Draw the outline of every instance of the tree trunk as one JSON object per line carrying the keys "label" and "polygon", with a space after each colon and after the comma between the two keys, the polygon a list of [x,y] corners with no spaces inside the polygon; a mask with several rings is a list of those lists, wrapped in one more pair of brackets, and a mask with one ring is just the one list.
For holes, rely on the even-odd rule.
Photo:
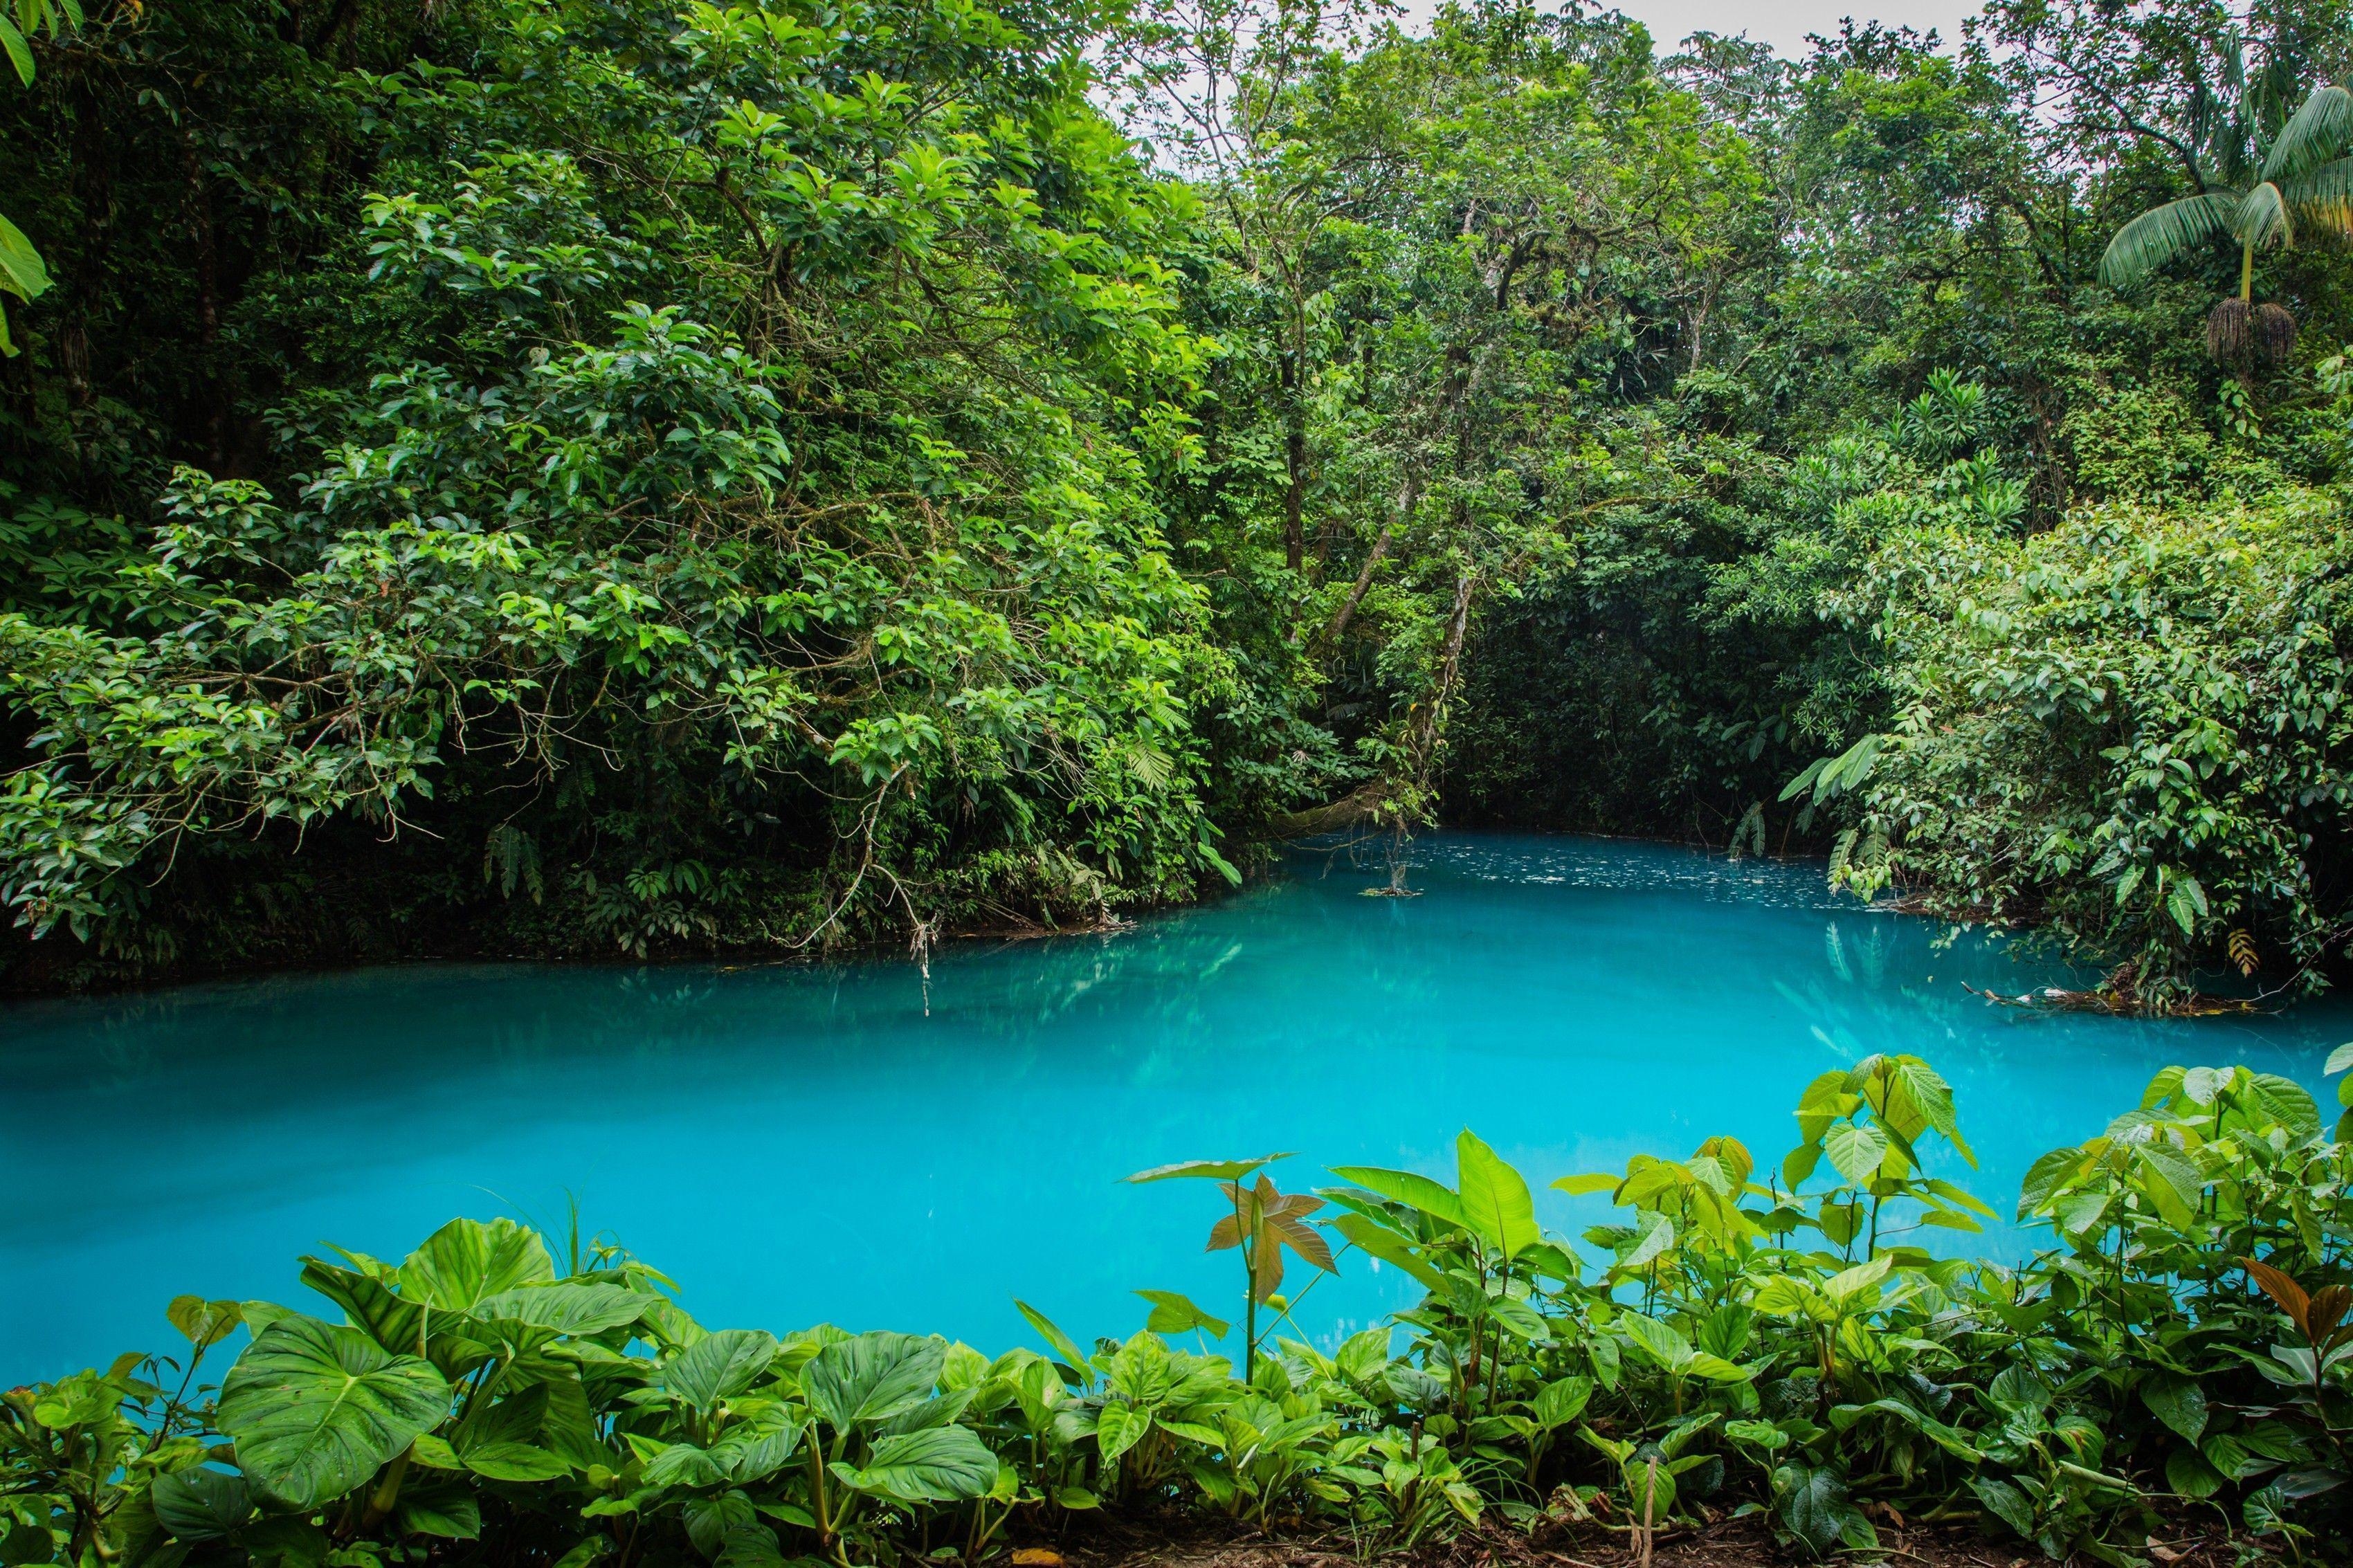
{"label": "tree trunk", "polygon": [[1295,352],[1285,354],[1281,372],[1285,419],[1285,454],[1288,479],[1284,502],[1284,541],[1286,563],[1291,570],[1298,573],[1303,565],[1303,501],[1305,483],[1305,429],[1299,356]]}
{"label": "tree trunk", "polygon": [[1409,523],[1419,499],[1419,476],[1409,472],[1400,491],[1396,514],[1384,521],[1351,588],[1324,631],[1322,640],[1327,647],[1336,643],[1348,626],[1366,592],[1373,574],[1385,556],[1396,525]]}

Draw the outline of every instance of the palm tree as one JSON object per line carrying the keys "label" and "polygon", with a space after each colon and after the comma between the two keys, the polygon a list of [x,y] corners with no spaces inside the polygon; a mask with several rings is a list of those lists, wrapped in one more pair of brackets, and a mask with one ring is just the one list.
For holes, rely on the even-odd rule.
{"label": "palm tree", "polygon": [[2258,250],[2295,244],[2300,233],[2314,228],[2353,235],[2353,91],[2326,84],[2308,94],[2291,117],[2284,113],[2290,85],[2276,68],[2248,76],[2239,39],[2233,35],[2223,48],[2224,81],[2230,99],[2221,104],[2200,84],[2193,100],[2189,136],[2174,142],[2200,190],[2137,216],[2115,235],[2103,256],[2098,275],[2112,287],[2133,281],[2195,246],[2226,234],[2241,247],[2240,294],[2217,305],[2207,324],[2208,347],[2217,360],[2243,360],[2252,347],[2267,363],[2282,363],[2294,342],[2295,321],[2282,306],[2253,303],[2253,263]]}

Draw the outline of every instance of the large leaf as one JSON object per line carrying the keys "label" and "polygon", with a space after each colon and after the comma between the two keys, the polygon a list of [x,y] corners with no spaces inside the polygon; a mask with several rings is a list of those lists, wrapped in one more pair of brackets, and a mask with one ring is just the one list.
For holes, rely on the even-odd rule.
{"label": "large leaf", "polygon": [[1049,1344],[1064,1360],[1060,1364],[1066,1373],[1065,1381],[1082,1387],[1089,1377],[1089,1359],[1066,1332],[1037,1309],[1029,1304],[1016,1299],[1014,1304],[1021,1314],[1047,1341]]}
{"label": "large leaf", "polygon": [[913,1503],[969,1500],[987,1494],[997,1478],[997,1458],[972,1430],[959,1425],[882,1438],[861,1467],[837,1463],[830,1468],[838,1479],[853,1490]]}
{"label": "large leaf", "polygon": [[403,1262],[397,1279],[402,1299],[444,1311],[465,1311],[490,1297],[523,1286],[552,1280],[555,1277],[552,1261],[537,1234],[503,1218],[486,1224],[460,1217],[442,1226]]}
{"label": "large leaf", "polygon": [[801,1377],[809,1405],[836,1431],[846,1431],[861,1423],[877,1423],[929,1398],[944,1365],[946,1345],[943,1340],[888,1332],[871,1332],[827,1346],[808,1363]]}
{"label": "large leaf", "polygon": [[1393,1201],[1403,1203],[1449,1225],[1463,1228],[1471,1227],[1458,1194],[1435,1180],[1415,1173],[1371,1167],[1333,1167],[1334,1175]]}
{"label": "large leaf", "polygon": [[1989,1512],[2000,1519],[2020,1535],[2031,1540],[2034,1537],[2033,1506],[2024,1494],[2011,1483],[1992,1477],[1974,1476],[1968,1479],[1968,1483]]}
{"label": "large leaf", "polygon": [[749,1390],[766,1373],[776,1353],[779,1342],[770,1334],[757,1330],[730,1330],[712,1332],[672,1357],[662,1372],[662,1386],[697,1409],[709,1410],[734,1394]]}
{"label": "large leaf", "polygon": [[41,255],[22,232],[4,216],[0,216],[0,292],[11,293],[28,300],[37,298],[51,286]]}
{"label": "large leaf", "polygon": [[470,1316],[485,1323],[515,1324],[571,1335],[591,1335],[637,1321],[659,1300],[619,1285],[566,1281],[519,1288],[485,1297],[473,1303]]}
{"label": "large leaf", "polygon": [[2099,279],[2112,287],[2119,287],[2145,276],[2180,253],[2229,230],[2242,201],[2241,192],[2214,191],[2177,200],[2143,214],[2125,225],[2111,240],[2099,265]]}
{"label": "large leaf", "polygon": [[1124,1179],[1130,1184],[1142,1184],[1171,1179],[1211,1179],[1224,1181],[1240,1180],[1267,1164],[1291,1157],[1290,1152],[1280,1152],[1249,1159],[1229,1161],[1195,1160],[1176,1163],[1138,1172]]}
{"label": "large leaf", "polygon": [[2345,153],[2353,142],[2353,93],[2339,86],[2325,85],[2313,90],[2276,137],[2261,170],[2263,180],[2284,182]]}
{"label": "large leaf", "polygon": [[1412,1243],[1397,1232],[1363,1214],[1348,1213],[1327,1222],[1329,1226],[1370,1257],[1396,1267],[1431,1290],[1440,1288],[1441,1274],[1416,1251]]}
{"label": "large leaf", "polygon": [[392,1354],[358,1331],[291,1315],[269,1326],[246,1349],[223,1384],[216,1425],[235,1440],[237,1461],[247,1478],[296,1507],[311,1508],[350,1491],[449,1414],[450,1388],[438,1371],[422,1359]]}
{"label": "large leaf", "polygon": [[2210,1415],[2204,1391],[2193,1378],[2172,1374],[2156,1374],[2141,1384],[2142,1400],[2163,1423],[2193,1445],[2202,1436]]}
{"label": "large leaf", "polygon": [[1457,1149],[1460,1189],[1457,1197],[1462,1215],[1472,1229],[1511,1259],[1540,1239],[1528,1185],[1519,1173],[1497,1155],[1492,1148],[1466,1129],[1458,1135]]}
{"label": "large leaf", "polygon": [[1825,1555],[1843,1542],[1859,1517],[1852,1505],[1844,1480],[1829,1468],[1793,1463],[1778,1468],[1771,1478],[1784,1526],[1818,1555]]}
{"label": "large leaf", "polygon": [[736,1485],[750,1485],[776,1471],[794,1457],[807,1429],[806,1418],[780,1405],[767,1405],[754,1410],[731,1426],[709,1450],[710,1456]]}
{"label": "large leaf", "polygon": [[158,1522],[178,1542],[192,1542],[221,1539],[237,1531],[252,1515],[253,1506],[249,1488],[242,1477],[214,1469],[199,1468],[158,1476],[150,1489],[150,1499]]}
{"label": "large leaf", "polygon": [[1881,1129],[1873,1125],[1841,1122],[1825,1131],[1821,1146],[1831,1163],[1847,1183],[1857,1187],[1866,1186],[1875,1178],[1890,1147],[1888,1138]]}

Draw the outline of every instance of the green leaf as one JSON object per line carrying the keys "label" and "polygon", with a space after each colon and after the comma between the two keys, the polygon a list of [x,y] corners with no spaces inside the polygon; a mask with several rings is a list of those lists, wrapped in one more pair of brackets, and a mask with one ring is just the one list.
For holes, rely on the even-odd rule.
{"label": "green leaf", "polygon": [[1845,1481],[1831,1468],[1793,1462],[1776,1468],[1771,1480],[1784,1526],[1817,1555],[1824,1555],[1841,1544],[1853,1512]]}
{"label": "green leaf", "polygon": [[2109,242],[2098,267],[2100,281],[2116,288],[2135,281],[2184,251],[2228,231],[2242,202],[2240,192],[2214,191],[2177,200],[2143,214],[2125,225]]}
{"label": "green leaf", "polygon": [[859,1425],[877,1423],[924,1402],[932,1394],[944,1363],[946,1346],[943,1340],[888,1332],[870,1332],[824,1347],[802,1372],[803,1386],[810,1405],[835,1431],[845,1432]]}
{"label": "green leaf", "polygon": [[237,1461],[247,1477],[297,1508],[314,1507],[353,1489],[449,1414],[450,1387],[429,1362],[392,1354],[355,1330],[291,1315],[269,1326],[245,1350],[223,1384],[216,1425],[236,1442]]}
{"label": "green leaf", "polygon": [[550,1481],[571,1473],[572,1466],[558,1455],[523,1441],[501,1440],[470,1446],[459,1455],[464,1468],[491,1479],[515,1482]]}
{"label": "green leaf", "polygon": [[1594,1390],[1592,1380],[1582,1376],[1567,1376],[1546,1384],[1539,1392],[1532,1406],[1534,1419],[1540,1427],[1550,1429],[1565,1426],[1583,1413]]}
{"label": "green leaf", "polygon": [[1457,1149],[1460,1191],[1456,1197],[1461,1215],[1482,1237],[1499,1248],[1508,1260],[1541,1239],[1534,1215],[1532,1196],[1525,1178],[1466,1128],[1458,1135]]}
{"label": "green leaf", "polygon": [[457,1540],[478,1540],[481,1529],[479,1504],[471,1492],[459,1484],[444,1483],[408,1487],[400,1494],[396,1516],[400,1529],[406,1533]]}
{"label": "green leaf", "polygon": [[807,1430],[807,1422],[780,1405],[763,1406],[730,1426],[708,1452],[732,1482],[748,1486],[776,1472],[794,1457]]}
{"label": "green leaf", "polygon": [[1620,1321],[1626,1337],[1659,1367],[1671,1373],[1679,1372],[1692,1360],[1694,1352],[1688,1339],[1673,1327],[1639,1313],[1628,1312]]}
{"label": "green leaf", "polygon": [[166,1308],[166,1319],[188,1339],[195,1349],[201,1351],[218,1342],[243,1324],[242,1304],[234,1300],[207,1301],[199,1296],[185,1295],[174,1299]]}
{"label": "green leaf", "polygon": [[19,76],[21,84],[29,88],[36,79],[36,66],[24,36],[14,23],[4,17],[0,17],[0,45]]}
{"label": "green leaf", "polygon": [[470,1315],[477,1321],[543,1329],[565,1335],[592,1335],[635,1322],[659,1300],[619,1285],[565,1281],[519,1288],[483,1297],[473,1304]]}
{"label": "green leaf", "polygon": [[2195,1500],[2211,1497],[2227,1484],[2227,1479],[2195,1447],[2176,1448],[2168,1457],[2166,1465],[2167,1485],[2174,1494]]}
{"label": "green leaf", "polygon": [[1993,1477],[1972,1476],[1966,1479],[1968,1484],[1990,1513],[2003,1521],[2021,1536],[2030,1540],[2034,1538],[2033,1509],[2026,1496],[2014,1485]]}
{"label": "green leaf", "polygon": [[503,1218],[486,1224],[459,1217],[440,1227],[404,1261],[397,1277],[400,1295],[406,1300],[443,1311],[466,1311],[487,1299],[521,1287],[552,1280],[555,1277],[552,1261],[537,1234]]}
{"label": "green leaf", "polygon": [[1398,1268],[1430,1290],[1440,1289],[1441,1275],[1416,1251],[1411,1243],[1393,1230],[1363,1215],[1351,1213],[1335,1216],[1327,1226],[1369,1256]]}
{"label": "green leaf", "polygon": [[779,1347],[774,1336],[757,1330],[730,1330],[712,1332],[672,1357],[661,1371],[662,1386],[698,1410],[710,1410],[733,1395],[747,1391],[765,1374]]}
{"label": "green leaf", "polygon": [[832,1465],[831,1472],[852,1490],[913,1503],[969,1500],[987,1494],[997,1476],[998,1461],[975,1432],[958,1425],[881,1439],[862,1466]]}
{"label": "green leaf", "polygon": [[2353,1042],[2347,1042],[2335,1047],[2326,1060],[2323,1070],[2325,1076],[2332,1076],[2353,1068]]}
{"label": "green leaf", "polygon": [[1147,1331],[1166,1335],[1204,1331],[1212,1338],[1223,1338],[1230,1327],[1229,1321],[1216,1318],[1181,1293],[1158,1290],[1141,1289],[1134,1292],[1153,1305],[1145,1325]]}
{"label": "green leaf", "polygon": [[1142,1184],[1171,1179],[1208,1179],[1224,1181],[1237,1181],[1272,1163],[1292,1157],[1291,1152],[1280,1152],[1249,1159],[1229,1161],[1197,1160],[1179,1162],[1135,1173],[1124,1179],[1130,1184]]}
{"label": "green leaf", "polygon": [[1833,1166],[1850,1185],[1867,1186],[1875,1177],[1889,1151],[1889,1141],[1884,1131],[1873,1125],[1840,1122],[1828,1129],[1822,1139],[1822,1149]]}
{"label": "green leaf", "polygon": [[1404,1204],[1449,1225],[1464,1229],[1472,1228],[1458,1194],[1440,1183],[1415,1173],[1372,1167],[1333,1167],[1333,1174],[1377,1194]]}
{"label": "green leaf", "polygon": [[2204,1391],[2195,1380],[2179,1374],[2155,1374],[2142,1384],[2140,1392],[2143,1402],[2164,1424],[2193,1445],[2202,1436],[2210,1415]]}
{"label": "green leaf", "polygon": [[1025,1320],[1045,1338],[1050,1347],[1062,1357],[1073,1386],[1083,1386],[1088,1376],[1089,1358],[1066,1333],[1037,1309],[1016,1298],[1014,1303]]}
{"label": "green leaf", "polygon": [[1151,1415],[1126,1403],[1115,1401],[1107,1404],[1096,1414],[1096,1436],[1099,1454],[1105,1465],[1113,1461],[1149,1433],[1152,1424]]}
{"label": "green leaf", "polygon": [[149,1493],[157,1521],[177,1541],[193,1542],[222,1539],[237,1532],[253,1514],[253,1502],[248,1486],[241,1476],[201,1468],[157,1476]]}

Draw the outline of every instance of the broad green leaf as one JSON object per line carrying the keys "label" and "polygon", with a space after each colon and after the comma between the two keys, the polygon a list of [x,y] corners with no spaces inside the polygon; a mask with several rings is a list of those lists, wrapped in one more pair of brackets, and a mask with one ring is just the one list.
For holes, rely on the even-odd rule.
{"label": "broad green leaf", "polygon": [[1127,1403],[1113,1401],[1105,1405],[1097,1414],[1095,1432],[1100,1458],[1108,1465],[1141,1439],[1150,1429],[1152,1423],[1150,1415]]}
{"label": "broad green leaf", "polygon": [[930,1398],[945,1362],[945,1341],[890,1332],[871,1332],[824,1347],[802,1372],[803,1386],[811,1407],[836,1431],[846,1431],[861,1423],[878,1423]]}
{"label": "broad green leaf", "polygon": [[911,1503],[962,1501],[986,1496],[997,1478],[997,1458],[972,1430],[958,1425],[881,1439],[862,1466],[833,1465],[830,1471],[853,1490]]}
{"label": "broad green leaf", "polygon": [[1291,1152],[1279,1152],[1249,1159],[1229,1161],[1197,1160],[1179,1162],[1138,1172],[1124,1178],[1130,1184],[1142,1184],[1171,1179],[1208,1179],[1224,1181],[1238,1181],[1270,1163],[1292,1157]]}
{"label": "broad green leaf", "polygon": [[620,1285],[563,1281],[507,1290],[481,1298],[473,1304],[470,1316],[485,1323],[512,1323],[568,1335],[592,1335],[638,1321],[659,1300]]}
{"label": "broad green leaf", "polygon": [[570,1474],[572,1467],[565,1459],[543,1448],[522,1441],[500,1440],[468,1446],[459,1456],[465,1469],[491,1479],[514,1482],[532,1482],[551,1480]]}
{"label": "broad green leaf", "polygon": [[537,1234],[503,1218],[486,1224],[460,1217],[440,1227],[403,1262],[397,1278],[402,1299],[442,1311],[465,1311],[487,1299],[522,1286],[551,1281],[554,1277],[553,1263]]}
{"label": "broad green leaf", "polygon": [[1211,1338],[1221,1338],[1229,1331],[1229,1322],[1213,1316],[1180,1292],[1143,1289],[1134,1292],[1152,1304],[1145,1326],[1148,1331],[1162,1334],[1182,1334],[1198,1330],[1206,1331]]}
{"label": "broad green leaf", "polygon": [[643,1485],[653,1488],[703,1487],[716,1485],[727,1479],[725,1470],[712,1454],[694,1444],[680,1442],[665,1446],[646,1464],[643,1473]]}
{"label": "broad green leaf", "polygon": [[1822,1148],[1827,1158],[1850,1185],[1866,1187],[1875,1178],[1891,1147],[1886,1133],[1875,1125],[1841,1122],[1830,1127],[1822,1137]]}
{"label": "broad green leaf", "polygon": [[1653,1211],[1642,1211],[1637,1217],[1638,1242],[1630,1250],[1615,1260],[1613,1268],[1630,1273],[1648,1267],[1672,1248],[1676,1239],[1676,1227],[1665,1215]]}
{"label": "broad green leaf", "polygon": [[734,1484],[750,1485],[777,1471],[796,1455],[807,1428],[807,1420],[780,1405],[767,1405],[731,1426],[708,1452]]}
{"label": "broad green leaf", "polygon": [[1637,1312],[1628,1312],[1621,1317],[1620,1325],[1627,1338],[1660,1368],[1671,1372],[1680,1372],[1692,1359],[1694,1352],[1688,1339],[1673,1327]]}
{"label": "broad green leaf", "polygon": [[1460,1191],[1456,1197],[1464,1217],[1479,1235],[1511,1259],[1541,1238],[1534,1215],[1532,1196],[1525,1178],[1466,1128],[1458,1135],[1457,1149]]}
{"label": "broad green leaf", "polygon": [[156,1476],[149,1494],[157,1521],[178,1542],[194,1542],[222,1539],[237,1532],[253,1514],[253,1502],[248,1484],[241,1476],[205,1468]]}
{"label": "broad green leaf", "polygon": [[730,1330],[712,1332],[670,1358],[661,1372],[662,1386],[698,1410],[710,1410],[729,1397],[746,1391],[765,1375],[779,1346],[774,1336],[757,1330]]}
{"label": "broad green leaf", "polygon": [[206,1300],[199,1296],[185,1295],[174,1299],[166,1309],[166,1319],[188,1339],[195,1349],[202,1351],[218,1342],[243,1324],[242,1304],[234,1300]]}
{"label": "broad green leaf", "polygon": [[1471,1229],[1459,1195],[1438,1182],[1415,1173],[1377,1167],[1333,1167],[1334,1175],[1385,1197],[1405,1204],[1451,1226]]}
{"label": "broad green leaf", "polygon": [[297,1508],[314,1507],[353,1489],[448,1415],[451,1394],[440,1373],[422,1359],[391,1354],[358,1331],[293,1315],[273,1323],[250,1343],[224,1381],[216,1425],[235,1441],[238,1465],[247,1477]]}
{"label": "broad green leaf", "polygon": [[2032,1541],[2034,1535],[2033,1510],[2031,1502],[2018,1488],[2009,1482],[1992,1477],[1972,1476],[1966,1479],[1968,1485],[1989,1511],[2022,1537]]}
{"label": "broad green leaf", "polygon": [[2206,1395],[2195,1378],[2162,1373],[2150,1377],[2142,1384],[2140,1391],[2143,1403],[2168,1426],[2190,1443],[2196,1444],[2204,1433],[2209,1415]]}
{"label": "broad green leaf", "polygon": [[1551,1187],[1577,1195],[1614,1190],[1621,1184],[1623,1178],[1605,1173],[1589,1173],[1558,1178],[1549,1184]]}
{"label": "broad green leaf", "polygon": [[2258,1073],[2251,1075],[2250,1100],[2261,1108],[2264,1115],[2299,1139],[2317,1137],[2322,1124],[2316,1102],[2301,1085],[2275,1074]]}
{"label": "broad green leaf", "polygon": [[1842,1542],[1853,1510],[1844,1480],[1831,1468],[1792,1462],[1776,1468],[1771,1479],[1783,1524],[1818,1556],[1826,1555]]}
{"label": "broad green leaf", "polygon": [[1078,1380],[1071,1385],[1082,1387],[1089,1374],[1090,1359],[1066,1333],[1037,1309],[1016,1298],[1014,1304],[1025,1320],[1046,1339],[1050,1348],[1062,1357],[1071,1379]]}
{"label": "broad green leaf", "polygon": [[405,1489],[399,1498],[396,1517],[400,1530],[405,1533],[462,1541],[479,1539],[481,1529],[479,1505],[473,1494],[460,1484],[448,1483],[414,1485]]}
{"label": "broad green leaf", "polygon": [[1540,1428],[1550,1429],[1565,1426],[1583,1413],[1594,1390],[1593,1381],[1582,1376],[1569,1376],[1557,1379],[1545,1385],[1539,1392],[1532,1405],[1533,1418]]}
{"label": "broad green leaf", "polygon": [[2193,1500],[2202,1500],[2213,1495],[2228,1483],[2227,1478],[2215,1468],[2196,1447],[2182,1447],[2175,1450],[2168,1457],[2166,1467],[2167,1485],[2176,1495]]}
{"label": "broad green leaf", "polygon": [[1440,1279],[1439,1272],[1417,1253],[1410,1242],[1388,1227],[1362,1214],[1342,1214],[1326,1223],[1334,1230],[1371,1257],[1398,1268],[1429,1289],[1439,1289]]}
{"label": "broad green leaf", "polygon": [[2353,1070],[2353,1042],[2348,1042],[2334,1048],[2325,1061],[2323,1071],[2325,1077]]}
{"label": "broad green leaf", "polygon": [[1834,1302],[1843,1305],[1881,1283],[1893,1268],[1894,1261],[1890,1257],[1883,1256],[1867,1263],[1851,1267],[1834,1275],[1821,1285],[1822,1293]]}

